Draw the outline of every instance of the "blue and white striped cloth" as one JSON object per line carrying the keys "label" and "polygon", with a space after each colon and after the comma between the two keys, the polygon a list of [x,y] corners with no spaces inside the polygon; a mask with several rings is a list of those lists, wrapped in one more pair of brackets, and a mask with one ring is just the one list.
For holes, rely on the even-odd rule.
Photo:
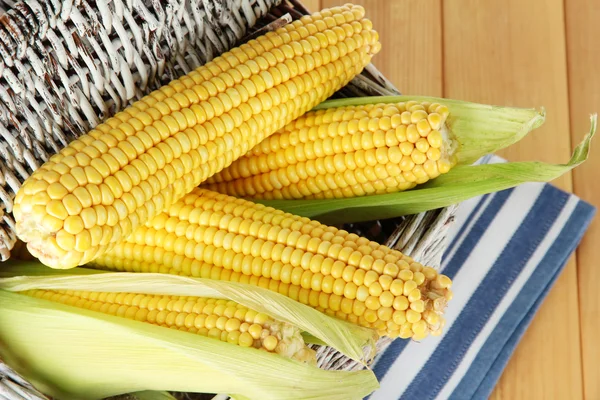
{"label": "blue and white striped cloth", "polygon": [[[461,204],[454,224],[449,233],[449,245],[442,262],[443,273],[452,278],[454,296],[446,312],[447,323],[443,336],[428,338],[420,343],[396,340],[376,358],[373,368],[381,384],[381,388],[369,396],[368,400],[407,400],[484,399],[488,398],[515,348],[538,308],[586,230],[595,212],[594,207],[548,184],[533,183],[472,199]],[[499,157],[481,160],[487,162],[503,162]]]}

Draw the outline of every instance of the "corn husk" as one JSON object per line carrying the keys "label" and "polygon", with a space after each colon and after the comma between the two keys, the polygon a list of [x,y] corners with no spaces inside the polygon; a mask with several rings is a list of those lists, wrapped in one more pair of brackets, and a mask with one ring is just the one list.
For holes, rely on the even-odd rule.
{"label": "corn husk", "polygon": [[390,218],[418,213],[455,204],[473,197],[514,187],[527,182],[550,182],[587,160],[592,138],[597,128],[597,115],[591,116],[590,130],[575,150],[570,160],[565,164],[554,164],[534,161],[528,162],[514,162],[485,165],[470,165],[486,154],[493,153],[517,142],[544,122],[545,115],[543,110],[490,106],[454,100],[415,96],[387,96],[333,100],[322,103],[316,109],[353,105],[402,102],[410,100],[436,102],[446,105],[450,111],[447,123],[451,138],[458,143],[455,155],[459,162],[449,172],[415,188],[407,191],[350,198],[314,200],[254,200],[271,207],[331,224],[366,221]]}
{"label": "corn husk", "polygon": [[160,391],[223,393],[249,399],[359,399],[373,391],[378,385],[375,376],[369,370],[354,372],[328,371],[274,354],[237,346],[197,335],[26,296],[17,292],[32,289],[80,290],[211,297],[231,299],[258,311],[265,312],[274,318],[292,323],[316,338],[363,362],[372,355],[374,332],[327,316],[277,293],[248,285],[158,274],[107,273],[80,268],[68,271],[50,271],[41,264],[32,262],[10,262],[2,271],[0,282],[0,343],[4,344],[0,354],[45,392],[62,399],[83,398],[97,399],[119,394],[149,390]]}
{"label": "corn husk", "polygon": [[471,164],[484,155],[495,152],[516,143],[533,130],[541,126],[545,120],[545,111],[531,108],[520,108],[488,105],[450,99],[422,96],[381,96],[379,97],[363,97],[326,101],[318,105],[314,110],[345,106],[355,106],[369,104],[376,104],[395,103],[411,101],[437,103],[447,106],[450,113],[446,121],[446,126],[449,131],[451,138],[458,142],[456,154],[459,166]]}

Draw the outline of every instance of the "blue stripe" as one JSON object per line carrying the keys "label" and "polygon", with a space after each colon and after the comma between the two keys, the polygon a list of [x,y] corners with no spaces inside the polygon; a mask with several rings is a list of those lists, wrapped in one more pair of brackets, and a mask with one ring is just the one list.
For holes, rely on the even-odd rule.
{"label": "blue stripe", "polygon": [[490,160],[494,157],[494,155],[488,154],[478,160],[474,163],[475,165],[488,164]]}
{"label": "blue stripe", "polygon": [[[373,371],[378,379],[381,381],[400,354],[409,342],[406,340],[396,340],[375,360]],[[513,189],[508,189],[496,194],[494,199],[488,204],[484,211],[470,231],[483,232],[487,229],[494,217],[505,203]],[[455,261],[457,255],[462,255],[463,249],[466,254],[464,257],[465,259],[472,248],[479,240],[481,233],[474,236],[469,234],[463,242],[456,255],[452,259],[451,263]],[[447,274],[448,267],[443,271]],[[453,241],[454,244],[458,238],[455,238]],[[470,219],[474,213],[469,215]],[[482,200],[479,205],[483,205]],[[464,223],[463,227],[467,226]],[[465,261],[463,260],[460,265]]]}
{"label": "blue stripe", "polygon": [[562,230],[544,257],[486,341],[463,378],[454,391],[451,398],[456,400],[468,398],[479,399],[488,398],[515,348],[545,297],[579,243],[594,215],[595,209],[587,203],[579,201]]}
{"label": "blue stripe", "polygon": [[[537,200],[515,233],[452,326],[425,365],[400,398],[405,400],[434,398],[444,386],[495,309],[543,239],[563,208],[569,195],[547,184],[543,189]],[[539,221],[541,216],[545,217],[543,221]]]}
{"label": "blue stripe", "polygon": [[461,244],[460,247],[449,261],[443,270],[443,273],[451,278],[453,278],[462,266],[471,253],[472,249],[476,247],[481,238],[509,197],[514,192],[514,187],[497,193],[485,209]]}
{"label": "blue stripe", "polygon": [[377,379],[381,381],[391,366],[409,342],[408,340],[399,339],[393,341],[379,358],[373,369]]}
{"label": "blue stripe", "polygon": [[468,216],[455,236],[451,244],[446,250],[443,255],[442,259],[447,259],[449,255],[458,244],[460,240],[465,233],[471,222],[476,216],[480,209],[490,196],[493,196],[493,194],[487,194],[483,196],[482,195],[476,206]]}
{"label": "blue stripe", "polygon": [[[545,294],[536,299],[531,308],[524,316],[521,323],[517,326],[513,333],[508,339],[505,345],[497,355],[497,358],[489,370],[487,375],[479,382],[478,390],[469,397],[470,393],[462,393],[456,389],[448,400],[483,399],[489,397],[515,349],[542,303],[546,296]],[[558,270],[555,275],[545,275],[543,279],[551,278],[547,285],[544,289],[544,292],[547,293],[553,285],[560,273]]]}

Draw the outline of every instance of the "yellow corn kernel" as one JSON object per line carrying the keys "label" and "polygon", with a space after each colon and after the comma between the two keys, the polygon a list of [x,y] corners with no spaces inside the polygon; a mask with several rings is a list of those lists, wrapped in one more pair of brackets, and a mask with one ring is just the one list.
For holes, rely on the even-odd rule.
{"label": "yellow corn kernel", "polygon": [[[431,268],[425,267],[399,252],[351,233],[275,209],[197,187],[190,193],[133,233],[131,237],[91,263],[97,268],[134,272],[163,272],[212,279],[228,280],[259,286],[277,292],[334,316],[394,335],[398,334],[399,328],[387,329],[387,321],[395,319],[396,325],[401,326],[405,319],[412,324],[428,314],[428,332],[438,330],[444,308],[452,296],[450,279]],[[201,322],[203,327],[228,332],[235,330],[246,332],[254,339],[262,337],[268,316],[248,310],[243,313],[233,310],[227,311],[227,305],[208,303],[202,311],[208,315]],[[187,310],[191,307],[180,303],[178,310]]]}
{"label": "yellow corn kernel", "polygon": [[421,318],[421,313],[411,309],[407,309],[409,310],[406,310],[406,317],[408,322],[413,323],[414,323],[420,320]]}
{"label": "yellow corn kernel", "polygon": [[[349,197],[406,190],[449,171],[457,160],[451,155],[450,140],[444,138],[446,116],[436,113],[439,103],[434,110],[429,103],[408,102],[408,103],[340,107],[310,112],[271,135],[232,165],[209,178],[204,185],[209,189],[240,197],[272,199],[300,199]],[[406,112],[406,104],[412,104]]]}
{"label": "yellow corn kernel", "polygon": [[[127,237],[136,229],[176,202],[209,177],[229,165],[265,138],[293,121],[340,89],[365,67],[378,50],[377,36],[365,19],[356,15],[357,27],[352,29],[343,16],[349,7],[331,8],[331,23],[317,29],[328,41],[316,47],[309,44],[319,40],[306,27],[313,26],[312,19],[303,19],[223,54],[216,59],[146,96],[68,146],[25,181],[14,208],[18,236],[28,244],[30,252],[52,268],[70,268],[87,263]],[[106,221],[96,218],[87,210],[94,206],[94,199],[100,200],[102,205],[115,211]],[[75,247],[66,241],[57,242],[53,239],[62,229],[75,236]],[[289,182],[284,174],[275,174],[274,187],[282,188],[278,181]],[[54,203],[49,209],[40,200],[49,204],[51,200],[60,201],[63,208]],[[102,228],[103,237],[87,237],[100,232],[96,227]],[[96,185],[98,190],[88,191],[87,185]],[[83,220],[72,220],[80,215]]]}

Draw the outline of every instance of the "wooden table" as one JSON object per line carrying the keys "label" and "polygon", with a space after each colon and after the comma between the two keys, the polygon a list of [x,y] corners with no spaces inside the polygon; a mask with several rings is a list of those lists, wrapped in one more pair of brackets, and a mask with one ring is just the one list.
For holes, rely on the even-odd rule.
{"label": "wooden table", "polygon": [[[364,6],[381,38],[382,52],[374,58],[374,64],[405,94],[433,95],[492,104],[546,108],[547,120],[544,126],[500,155],[512,160],[539,160],[553,162],[566,162],[573,147],[581,140],[589,125],[588,114],[600,111],[600,0],[389,0],[352,0]],[[600,326],[600,268],[596,265],[600,257],[600,221],[596,219],[535,318],[504,372],[491,398],[497,400],[600,399],[600,344],[596,337]],[[590,160],[583,166],[553,182],[559,187],[571,192],[600,207],[600,177],[594,174],[600,170],[600,143],[595,143]],[[302,0],[312,11],[346,3],[351,0]]]}

